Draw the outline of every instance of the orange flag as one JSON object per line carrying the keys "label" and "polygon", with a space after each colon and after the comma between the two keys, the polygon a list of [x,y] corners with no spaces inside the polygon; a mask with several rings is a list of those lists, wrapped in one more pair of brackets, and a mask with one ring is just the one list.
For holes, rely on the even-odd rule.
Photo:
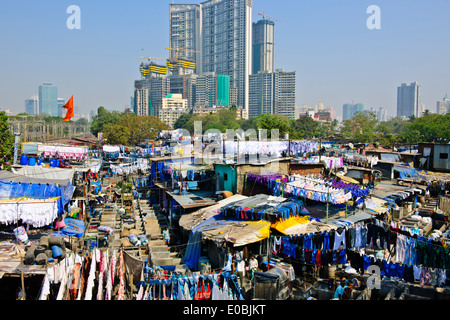
{"label": "orange flag", "polygon": [[62,108],[68,109],[67,110],[66,115],[63,121],[69,121],[73,116],[74,118],[73,103],[73,95],[66,103]]}

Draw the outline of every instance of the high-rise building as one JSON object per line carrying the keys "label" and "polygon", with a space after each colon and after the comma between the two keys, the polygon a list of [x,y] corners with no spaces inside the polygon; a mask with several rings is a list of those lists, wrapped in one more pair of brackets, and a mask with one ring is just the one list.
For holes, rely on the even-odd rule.
{"label": "high-rise building", "polygon": [[[195,61],[195,72],[199,75],[212,72],[219,75],[225,75],[230,77],[229,90],[229,105],[233,104],[239,107],[248,108],[248,77],[252,70],[252,0],[210,0],[197,4],[170,4],[170,24],[169,39],[172,50],[170,54],[171,61],[168,65],[171,72],[176,59],[183,59]],[[186,73],[189,69],[183,67],[183,70],[173,74],[183,75],[185,79],[184,96],[191,105],[193,98],[188,95],[192,88],[188,82]]]}
{"label": "high-rise building", "polygon": [[292,119],[295,119],[295,94],[296,72],[287,72],[278,68],[274,73],[260,72],[250,75],[249,80],[250,84],[249,95],[249,117],[256,117],[261,114],[266,113],[286,116]]}
{"label": "high-rise building", "polygon": [[437,102],[436,113],[441,114],[445,114],[449,112],[450,112],[450,100],[447,95],[443,98],[443,100]]}
{"label": "high-rise building", "polygon": [[61,98],[59,98],[57,99],[58,103],[58,116],[60,117],[64,117],[66,113],[67,110],[63,108],[61,107],[63,107],[65,103],[65,99]]}
{"label": "high-rise building", "polygon": [[413,115],[416,117],[420,117],[422,115],[421,110],[422,110],[421,95],[421,86],[416,82],[414,82],[409,85],[403,82],[397,89],[397,116],[402,117],[409,117]]}
{"label": "high-rise building", "polygon": [[335,118],[334,110],[333,106],[329,106],[328,109],[328,110],[330,114],[330,117],[333,121]]}
{"label": "high-rise building", "polygon": [[354,104],[348,104],[348,103],[343,105],[343,121],[351,119],[357,112],[364,112],[364,105],[360,103]]}
{"label": "high-rise building", "polygon": [[150,104],[150,79],[144,79],[140,80],[136,80],[134,87],[134,103],[133,110],[136,115],[141,116],[146,116],[153,115],[153,111]]}
{"label": "high-rise building", "polygon": [[353,115],[354,115],[358,112],[364,112],[364,105],[360,103],[356,104],[354,104],[353,107]]}
{"label": "high-rise building", "polygon": [[187,59],[195,61],[197,65],[197,73],[200,73],[201,63],[201,39],[201,6],[198,4],[169,4],[170,21],[169,36],[170,47],[173,49],[181,49],[179,50],[170,50],[170,57],[172,60],[181,59]]}
{"label": "high-rise building", "polygon": [[324,104],[324,103],[320,101],[321,102],[318,102],[315,106],[314,110],[317,114],[317,112],[325,111]]}
{"label": "high-rise building", "polygon": [[249,80],[249,117],[253,118],[265,113],[274,114],[275,110],[274,106],[275,104],[274,100],[275,100],[274,96],[275,92],[274,87],[275,86],[274,79],[274,73],[264,72],[257,72],[259,73],[250,75]]}
{"label": "high-rise building", "polygon": [[353,114],[353,104],[348,104],[348,103],[343,105],[343,121],[347,120],[351,118],[352,118]]}
{"label": "high-rise building", "polygon": [[154,116],[159,116],[159,112],[162,107],[162,99],[170,93],[170,79],[167,77],[155,77],[150,79],[149,102]]}
{"label": "high-rise building", "polygon": [[213,72],[230,76],[230,89],[233,95],[233,88],[237,89],[237,106],[248,109],[249,82],[248,77],[250,75],[252,67],[252,0],[210,0],[201,3],[201,37],[202,41],[201,46],[202,72]]}
{"label": "high-rise building", "polygon": [[[169,67],[151,62],[147,63],[142,63],[139,68],[141,76],[141,80],[136,80],[134,84],[134,95],[131,100],[133,112],[138,115],[145,115],[158,116],[160,110],[162,105],[162,100],[170,91],[171,80],[167,75]],[[183,92],[182,83],[182,76],[177,76],[181,84],[179,90]]]}
{"label": "high-rise building", "polygon": [[230,79],[228,75],[218,75],[214,73],[205,73],[195,77],[195,92],[192,96],[193,100],[192,103],[192,107],[208,107],[219,106],[230,107]]}
{"label": "high-rise building", "polygon": [[277,69],[274,74],[275,76],[275,114],[279,115],[283,115],[294,120],[295,116],[295,111],[296,89],[296,72],[287,72],[281,69]]}
{"label": "high-rise building", "polygon": [[253,64],[252,73],[255,74],[260,71],[267,72],[274,72],[274,27],[275,23],[271,20],[263,19],[253,24]]}
{"label": "high-rise building", "polygon": [[39,100],[37,94],[29,99],[26,99],[25,102],[25,112],[30,115],[38,115],[39,113]]}
{"label": "high-rise building", "polygon": [[39,114],[46,114],[50,116],[59,116],[58,107],[58,100],[57,87],[54,85],[49,83],[45,83],[39,87]]}
{"label": "high-rise building", "polygon": [[388,121],[388,116],[387,111],[384,107],[380,107],[378,111],[377,112],[377,120],[380,122],[384,122]]}

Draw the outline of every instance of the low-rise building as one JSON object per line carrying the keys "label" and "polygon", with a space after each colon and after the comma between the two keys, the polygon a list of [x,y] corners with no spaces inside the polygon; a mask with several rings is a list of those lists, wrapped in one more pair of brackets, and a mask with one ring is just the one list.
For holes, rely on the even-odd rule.
{"label": "low-rise building", "polygon": [[183,114],[188,113],[187,100],[182,98],[182,94],[168,94],[162,101],[162,106],[160,112],[159,118],[166,124],[170,127],[172,127],[178,118]]}

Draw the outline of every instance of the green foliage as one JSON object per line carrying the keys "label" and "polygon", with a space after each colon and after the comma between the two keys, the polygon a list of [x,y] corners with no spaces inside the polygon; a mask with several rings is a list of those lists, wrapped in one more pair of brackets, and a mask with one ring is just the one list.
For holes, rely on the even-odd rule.
{"label": "green foliage", "polygon": [[91,131],[96,137],[99,132],[103,132],[105,125],[115,124],[119,123],[123,118],[128,117],[134,116],[134,114],[128,114],[123,112],[115,111],[108,111],[102,106],[100,106],[97,111],[97,115],[94,116],[91,123]]}
{"label": "green foliage", "polygon": [[157,117],[153,116],[137,116],[126,114],[122,118],[118,123],[111,123],[104,125],[103,130],[104,137],[108,143],[113,144],[131,145],[132,146],[136,145],[142,142],[146,139],[152,140],[156,139],[158,132],[168,129],[168,126]]}
{"label": "green foliage", "polygon": [[184,129],[186,125],[189,121],[194,115],[192,114],[183,114],[175,121],[174,125],[174,129]]}
{"label": "green foliage", "polygon": [[396,144],[403,143],[436,142],[442,142],[446,143],[450,141],[450,114],[443,115],[433,114],[426,110],[421,117],[410,116],[408,120],[400,117],[395,117],[385,122],[377,123],[374,114],[370,115],[362,113],[357,114],[351,119],[345,121],[341,131],[345,137],[354,139],[363,142],[373,142],[377,141],[386,147],[392,147]]}
{"label": "green foliage", "polygon": [[376,126],[378,122],[375,113],[357,112],[351,119],[345,120],[341,132],[343,133],[344,137],[353,139],[357,142],[372,142],[375,137]]}
{"label": "green foliage", "polygon": [[445,115],[426,113],[426,111],[422,117],[415,118],[407,124],[407,130],[400,135],[402,139],[406,142],[410,143],[427,142],[441,142],[446,143],[450,142],[450,114],[445,114]]}
{"label": "green foliage", "polygon": [[375,131],[386,134],[392,134],[397,135],[407,130],[407,128],[408,120],[406,120],[400,117],[395,117],[385,122],[380,122],[377,127]]}
{"label": "green foliage", "polygon": [[76,120],[75,123],[79,125],[88,125],[89,122],[88,119],[84,118],[80,118]]}
{"label": "green foliage", "polygon": [[14,153],[14,137],[10,130],[8,121],[8,117],[4,111],[0,111],[0,142],[1,140],[0,147],[0,165],[4,165],[12,162]]}
{"label": "green foliage", "polygon": [[310,117],[308,116],[302,116],[298,119],[294,120],[292,120],[292,127],[291,136],[293,139],[297,139],[310,138],[314,137],[316,131],[319,126],[319,123]]}
{"label": "green foliage", "polygon": [[194,135],[195,121],[201,121],[202,129],[202,133],[208,130],[215,129],[221,132],[225,133],[227,129],[237,129],[241,128],[241,124],[242,120],[236,120],[236,110],[231,109],[220,109],[217,113],[213,113],[202,115],[191,114],[187,115],[183,115],[178,118],[174,125],[174,128],[179,129],[184,129],[191,133],[191,135]]}
{"label": "green foliage", "polygon": [[260,114],[255,120],[256,127],[259,129],[267,129],[267,138],[272,138],[272,130],[278,130],[279,139],[283,137],[285,132],[291,132],[290,122],[289,118],[283,116],[279,116],[270,114]]}
{"label": "green foliage", "polygon": [[108,124],[104,126],[103,131],[104,138],[106,138],[108,144],[112,144],[127,145],[128,143],[128,138],[130,134],[128,128],[120,124]]}

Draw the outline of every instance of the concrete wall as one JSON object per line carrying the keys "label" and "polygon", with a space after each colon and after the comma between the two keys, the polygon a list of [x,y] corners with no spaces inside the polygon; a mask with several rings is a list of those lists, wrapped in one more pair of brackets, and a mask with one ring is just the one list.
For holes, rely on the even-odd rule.
{"label": "concrete wall", "polygon": [[323,174],[323,170],[324,166],[323,164],[309,164],[291,163],[290,166],[290,173],[292,174],[307,175],[311,174],[316,175]]}
{"label": "concrete wall", "polygon": [[214,166],[217,177],[219,180],[219,190],[229,191],[233,193],[234,195],[236,192],[236,185],[237,187],[236,180],[236,168],[231,165],[223,164],[215,164]]}

